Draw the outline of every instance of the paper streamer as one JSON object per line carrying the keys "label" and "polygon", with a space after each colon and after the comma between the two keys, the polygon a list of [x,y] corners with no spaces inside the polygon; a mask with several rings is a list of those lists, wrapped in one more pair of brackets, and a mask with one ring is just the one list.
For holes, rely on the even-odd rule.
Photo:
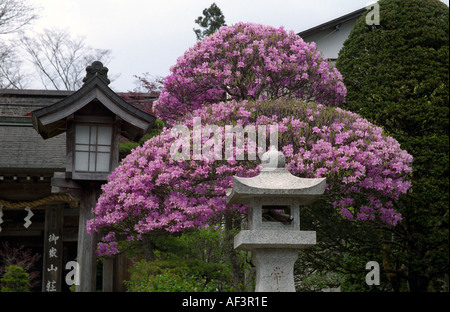
{"label": "paper streamer", "polygon": [[27,228],[33,223],[30,221],[31,217],[35,214],[34,213],[33,214],[30,207],[26,207],[25,209],[28,213],[28,215],[23,219],[26,221],[24,225],[25,228]]}

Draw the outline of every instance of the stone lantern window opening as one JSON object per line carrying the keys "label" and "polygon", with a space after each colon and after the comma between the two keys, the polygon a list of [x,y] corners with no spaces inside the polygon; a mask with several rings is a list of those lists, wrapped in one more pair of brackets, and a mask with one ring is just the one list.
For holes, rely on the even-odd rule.
{"label": "stone lantern window opening", "polygon": [[293,218],[291,212],[291,207],[287,205],[262,205],[262,222],[281,222],[284,224],[288,224],[292,222]]}
{"label": "stone lantern window opening", "polygon": [[262,197],[255,197],[249,202],[248,215],[248,230],[299,230],[300,226],[300,215],[298,203],[292,198],[273,198],[264,196]]}

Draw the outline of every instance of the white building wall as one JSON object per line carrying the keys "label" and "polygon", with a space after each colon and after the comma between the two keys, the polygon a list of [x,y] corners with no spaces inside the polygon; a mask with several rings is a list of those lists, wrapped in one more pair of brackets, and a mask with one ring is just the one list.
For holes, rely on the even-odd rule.
{"label": "white building wall", "polygon": [[315,42],[317,50],[321,52],[321,55],[329,59],[333,64],[336,60],[339,52],[343,46],[344,42],[348,37],[356,22],[357,18],[355,18],[342,23],[338,27],[334,28],[327,28],[314,33],[314,34],[302,38],[308,42]]}

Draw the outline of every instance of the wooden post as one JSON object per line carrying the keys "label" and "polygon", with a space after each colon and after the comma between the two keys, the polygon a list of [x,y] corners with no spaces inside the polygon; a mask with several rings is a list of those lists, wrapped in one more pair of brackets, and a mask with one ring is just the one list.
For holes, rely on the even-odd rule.
{"label": "wooden post", "polygon": [[45,210],[45,225],[44,242],[43,263],[42,286],[42,292],[60,292],[61,288],[62,274],[64,269],[62,264],[63,240],[62,236],[63,222],[63,206],[59,205],[47,206]]}
{"label": "wooden post", "polygon": [[128,271],[128,270],[130,266],[130,262],[127,257],[123,254],[118,254],[114,259],[114,279],[113,277],[114,283],[113,290],[116,292],[124,292],[126,291],[126,287],[123,282],[129,279],[130,275]]}
{"label": "wooden post", "polygon": [[79,228],[78,233],[78,239],[77,260],[79,265],[80,275],[80,285],[77,286],[77,292],[94,292],[96,289],[96,258],[95,254],[96,246],[96,237],[95,233],[92,235],[87,232],[86,227],[86,222],[93,217],[91,211],[96,205],[98,189],[97,188],[96,183],[92,182],[87,184],[83,191],[83,195],[80,201]]}
{"label": "wooden post", "polygon": [[126,292],[126,286],[124,285],[124,281],[129,279],[130,275],[128,271],[131,265],[130,261],[124,254],[120,254],[113,257],[109,257],[104,259],[103,266],[103,292]]}
{"label": "wooden post", "polygon": [[103,266],[102,287],[102,291],[105,292],[113,292],[113,284],[114,264],[114,260],[112,257],[108,257],[103,260]]}

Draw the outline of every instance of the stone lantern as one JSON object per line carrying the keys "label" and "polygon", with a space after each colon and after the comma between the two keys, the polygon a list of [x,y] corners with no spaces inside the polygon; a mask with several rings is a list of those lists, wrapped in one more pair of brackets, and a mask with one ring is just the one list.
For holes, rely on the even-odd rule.
{"label": "stone lantern", "polygon": [[316,243],[316,231],[300,231],[300,206],[312,204],[325,190],[326,178],[315,179],[299,178],[289,173],[285,167],[285,155],[272,147],[271,150],[262,155],[262,169],[259,175],[251,178],[233,177],[233,187],[227,194],[227,202],[231,204],[248,204],[248,229],[237,234],[234,240],[234,248],[252,252],[252,261],[256,268],[256,292],[295,292],[293,270],[294,264],[298,257],[298,251]]}

